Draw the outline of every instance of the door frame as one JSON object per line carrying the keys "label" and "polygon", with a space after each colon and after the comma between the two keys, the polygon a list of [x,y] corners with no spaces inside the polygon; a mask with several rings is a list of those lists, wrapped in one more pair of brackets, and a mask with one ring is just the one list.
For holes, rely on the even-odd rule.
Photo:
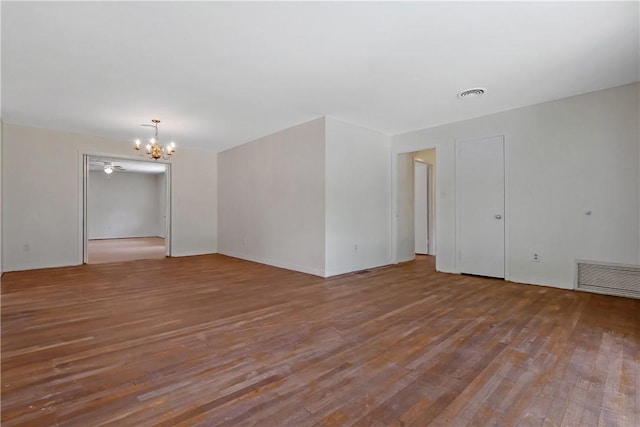
{"label": "door frame", "polygon": [[[392,264],[398,264],[398,199],[398,156],[433,149],[436,166],[439,162],[439,153],[441,148],[433,144],[425,143],[425,145],[421,145],[410,150],[391,151],[391,173],[390,204],[391,210],[390,215],[389,238],[390,242],[389,253],[389,259]],[[438,215],[435,211],[435,208],[438,204],[440,180],[435,179],[435,186],[430,187],[433,189],[432,205],[434,209],[433,215],[433,236],[437,236]]]}
{"label": "door frame", "polygon": [[503,216],[504,228],[504,281],[510,281],[510,245],[509,247],[510,236],[509,232],[510,226],[510,211],[508,202],[509,198],[508,160],[507,141],[506,134],[496,134],[487,136],[455,139],[453,144],[454,154],[453,158],[454,164],[454,181],[455,203],[455,227],[456,231],[455,236],[455,268],[457,273],[460,273],[460,268],[458,254],[460,247],[460,229],[459,194],[457,190],[457,180],[455,177],[457,173],[457,151],[458,143],[473,141],[480,141],[499,137],[502,138],[503,150],[504,188],[504,212]]}
{"label": "door frame", "polygon": [[[422,140],[408,142],[402,144],[402,148],[396,148],[393,143],[390,158],[391,165],[390,202],[391,207],[389,229],[389,236],[390,242],[389,257],[390,263],[398,264],[398,205],[397,196],[398,174],[398,156],[424,150],[435,149],[436,167],[436,175],[434,194],[434,206],[436,210],[441,206],[440,197],[452,197],[442,191],[443,181],[437,177],[455,177],[455,148],[455,141],[473,140],[497,136],[503,136],[505,142],[504,147],[505,158],[504,162],[505,170],[505,281],[511,281],[510,256],[511,252],[510,245],[510,180],[509,146],[510,136],[508,131],[500,130],[495,133],[489,133],[479,136],[459,138],[452,137],[444,139],[436,138],[439,142],[429,141],[426,137]],[[438,239],[438,224],[442,219],[436,212],[434,224],[434,233]],[[453,267],[442,271],[453,273],[459,273],[454,255]],[[454,226],[453,250],[457,253],[456,237],[457,231]],[[447,188],[449,193],[452,188],[455,196],[455,178]],[[438,257],[436,257],[436,269],[438,269]]]}
{"label": "door frame", "polygon": [[79,202],[79,243],[80,264],[87,264],[88,260],[88,246],[87,201],[89,170],[89,157],[98,157],[116,160],[124,160],[157,163],[161,163],[166,165],[165,178],[165,195],[166,199],[165,208],[165,244],[166,256],[170,257],[172,253],[172,199],[171,195],[172,183],[171,170],[172,164],[168,161],[146,159],[135,156],[128,156],[106,153],[102,153],[83,151],[79,151],[79,155],[78,160],[80,164],[79,173],[79,184],[78,188],[82,190],[78,192],[81,196]]}

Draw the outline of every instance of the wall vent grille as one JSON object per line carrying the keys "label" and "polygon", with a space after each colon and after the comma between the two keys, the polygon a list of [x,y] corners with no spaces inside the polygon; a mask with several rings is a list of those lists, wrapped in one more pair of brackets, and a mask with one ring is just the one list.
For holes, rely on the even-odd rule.
{"label": "wall vent grille", "polygon": [[626,265],[584,261],[577,261],[577,282],[576,289],[610,295],[636,298],[640,298],[640,266]]}

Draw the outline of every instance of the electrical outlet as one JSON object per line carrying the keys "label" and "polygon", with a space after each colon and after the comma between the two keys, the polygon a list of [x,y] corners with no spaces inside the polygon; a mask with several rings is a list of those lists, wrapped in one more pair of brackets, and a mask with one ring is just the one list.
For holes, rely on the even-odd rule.
{"label": "electrical outlet", "polygon": [[30,251],[30,247],[29,244],[24,244],[23,247],[23,251],[27,252]]}
{"label": "electrical outlet", "polygon": [[538,253],[534,253],[532,258],[533,262],[540,262],[540,255]]}

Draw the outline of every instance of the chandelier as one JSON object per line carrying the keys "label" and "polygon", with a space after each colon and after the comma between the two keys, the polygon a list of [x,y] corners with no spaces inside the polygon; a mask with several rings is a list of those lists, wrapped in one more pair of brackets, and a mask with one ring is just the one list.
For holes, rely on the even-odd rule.
{"label": "chandelier", "polygon": [[[152,127],[155,129],[155,133],[154,137],[150,139],[148,144],[145,147],[147,152],[143,153],[141,151],[140,155],[145,155],[155,160],[161,159],[168,160],[175,152],[176,145],[173,141],[165,146],[161,146],[158,136],[158,125],[161,121],[157,119],[151,119],[152,125],[147,124],[143,124],[140,126],[148,127]],[[140,146],[141,142],[138,138],[135,141],[135,150],[140,152],[141,148]]]}

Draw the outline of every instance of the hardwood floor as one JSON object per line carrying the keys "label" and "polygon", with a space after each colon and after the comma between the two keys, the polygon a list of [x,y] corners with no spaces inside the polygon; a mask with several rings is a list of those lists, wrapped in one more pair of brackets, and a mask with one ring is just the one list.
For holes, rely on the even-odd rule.
{"label": "hardwood floor", "polygon": [[165,258],[166,254],[165,239],[158,237],[144,237],[140,238],[95,239],[87,242],[88,264],[108,263],[146,259]]}
{"label": "hardwood floor", "polygon": [[433,258],[423,257],[412,263],[325,279],[217,255],[8,273],[2,279],[1,426],[184,426],[189,425],[212,426],[516,426],[640,426],[640,301],[472,277],[434,273]]}

